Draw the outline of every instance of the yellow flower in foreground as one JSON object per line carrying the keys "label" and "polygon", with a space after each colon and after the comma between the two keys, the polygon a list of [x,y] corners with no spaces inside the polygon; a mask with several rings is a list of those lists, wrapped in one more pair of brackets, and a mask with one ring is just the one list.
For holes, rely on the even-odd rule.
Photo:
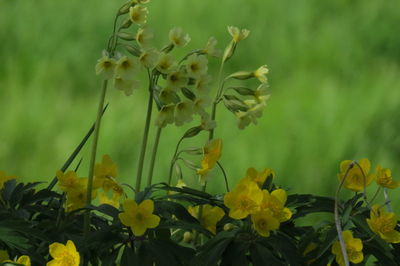
{"label": "yellow flower in foreground", "polygon": [[15,176],[7,176],[5,172],[0,170],[0,188],[1,190],[4,186],[4,183],[10,180],[18,178]]}
{"label": "yellow flower in foreground", "polygon": [[266,168],[263,170],[259,172],[255,169],[253,168],[249,168],[246,173],[246,178],[250,179],[251,181],[256,182],[261,189],[268,176],[270,176],[275,177],[275,173],[272,169]]}
{"label": "yellow flower in foreground", "polygon": [[60,170],[59,169],[56,173],[57,178],[59,182],[58,184],[60,188],[63,192],[66,192],[78,190],[80,188],[85,188],[87,184],[87,178],[78,178],[77,173],[74,171],[69,171],[65,173],[64,173]]}
{"label": "yellow flower in foreground", "polygon": [[263,198],[261,203],[260,206],[261,211],[267,209],[271,210],[272,213],[274,217],[275,218],[280,222],[284,222],[290,219],[292,215],[292,213],[289,209],[284,207],[285,204],[287,199],[287,194],[285,190],[281,189],[277,189],[269,193],[267,190],[263,190]]}
{"label": "yellow flower in foreground", "polygon": [[182,28],[178,27],[174,27],[174,28],[170,30],[169,34],[169,38],[172,43],[173,44],[178,47],[184,47],[191,39],[188,34],[183,32]]}
{"label": "yellow flower in foreground", "polygon": [[148,8],[141,5],[136,5],[132,7],[130,7],[129,12],[129,16],[131,21],[139,25],[145,24],[147,22]]}
{"label": "yellow flower in foreground", "polygon": [[260,211],[250,216],[253,223],[253,225],[255,229],[260,235],[264,237],[268,237],[270,235],[270,231],[277,229],[278,229],[280,224],[278,220],[275,218],[270,210],[267,209],[263,211]]}
{"label": "yellow flower in foreground", "polygon": [[50,261],[45,265],[48,266],[79,266],[80,264],[80,255],[77,251],[73,241],[69,240],[68,240],[66,244],[67,245],[64,245],[60,243],[54,243],[49,246],[49,252],[50,254],[54,259]]}
{"label": "yellow flower in foreground", "polygon": [[244,178],[240,182],[233,191],[227,193],[224,198],[224,204],[230,209],[229,216],[235,219],[241,219],[245,218],[250,214],[254,214],[260,210],[260,205],[263,199],[263,193],[256,183]]}
{"label": "yellow flower in foreground", "polygon": [[201,183],[205,183],[205,178],[209,171],[213,168],[214,168],[217,162],[220,158],[221,157],[222,145],[222,140],[220,139],[212,139],[203,149],[203,154],[204,154],[203,158],[201,162],[201,166],[202,168],[197,170],[197,174],[200,175],[200,179]]}
{"label": "yellow flower in foreground", "polygon": [[103,186],[104,182],[107,180],[112,179],[112,180],[116,178],[117,176],[117,166],[112,160],[110,156],[106,154],[107,155],[103,155],[101,163],[96,164],[94,170],[95,181],[94,182],[94,187],[99,187]]}
{"label": "yellow flower in foreground", "polygon": [[114,74],[114,70],[116,65],[116,63],[115,59],[111,58],[110,58],[107,56],[103,56],[103,57],[99,59],[95,67],[96,73],[96,75],[101,75],[104,79],[108,79],[107,80],[112,78]]}
{"label": "yellow flower in foreground", "polygon": [[4,261],[0,260],[0,262],[11,262],[26,266],[31,266],[31,261],[29,256],[24,255],[20,257],[15,261],[12,261],[8,259]]}
{"label": "yellow flower in foreground", "polygon": [[[342,234],[345,244],[348,257],[349,261],[355,264],[359,263],[363,261],[364,257],[362,252],[363,246],[361,239],[357,238],[353,238],[352,232],[349,230],[347,230],[342,232]],[[345,265],[345,264],[341,248],[340,243],[339,241],[336,241],[332,246],[331,252],[335,255],[336,255],[336,262],[341,266]]]}
{"label": "yellow flower in foreground", "polygon": [[123,206],[124,212],[119,214],[119,218],[124,225],[130,227],[135,236],[140,236],[144,234],[148,228],[153,228],[157,227],[160,221],[160,217],[153,214],[154,208],[154,202],[149,199],[142,201],[139,205],[133,200],[125,200]]}
{"label": "yellow flower in foreground", "polygon": [[202,215],[203,216],[199,217],[199,210],[200,206],[199,205],[194,207],[190,206],[188,209],[189,213],[195,218],[200,220],[200,224],[208,230],[214,234],[216,234],[216,224],[222,219],[225,214],[223,210],[219,207],[217,206],[213,206],[208,204],[204,204],[202,208]]}
{"label": "yellow flower in foreground", "polygon": [[[370,168],[370,162],[367,158],[359,160],[359,164],[361,168],[357,165],[355,165],[349,170],[346,178],[343,184],[346,188],[356,192],[362,191],[364,189],[364,185],[367,186],[373,181],[374,175],[369,174]],[[351,160],[345,160],[340,163],[340,173],[338,174],[338,178],[341,183],[344,178],[346,173],[352,162]]]}
{"label": "yellow flower in foreground", "polygon": [[391,170],[387,168],[382,168],[379,164],[376,168],[376,172],[375,176],[377,184],[380,186],[392,189],[396,188],[400,186],[400,182],[394,181],[392,177]]}
{"label": "yellow flower in foreground", "polygon": [[269,70],[266,65],[264,65],[260,67],[255,71],[253,72],[253,76],[258,79],[261,83],[267,83],[267,79],[266,74],[268,74]]}
{"label": "yellow flower in foreground", "polygon": [[245,29],[240,30],[239,28],[232,26],[228,26],[228,31],[229,33],[232,37],[234,42],[236,42],[236,43],[247,38],[250,32],[249,30]]}
{"label": "yellow flower in foreground", "polygon": [[99,199],[101,204],[107,204],[114,207],[118,209],[120,205],[119,198],[115,197],[115,193],[112,198],[110,198],[104,193],[100,193],[99,195]]}
{"label": "yellow flower in foreground", "polygon": [[370,219],[367,219],[367,222],[371,230],[378,235],[384,240],[390,243],[400,243],[400,232],[395,230],[397,222],[397,218],[394,212],[386,212],[380,205],[374,204],[370,213]]}

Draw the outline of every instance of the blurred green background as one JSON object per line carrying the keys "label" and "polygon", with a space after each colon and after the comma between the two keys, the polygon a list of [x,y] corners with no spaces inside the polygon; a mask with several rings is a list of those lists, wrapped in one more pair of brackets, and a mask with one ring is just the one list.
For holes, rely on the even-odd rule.
{"label": "blurred green background", "polygon": [[[276,182],[293,193],[310,193],[333,196],[336,187],[338,167],[341,160],[369,158],[374,166],[378,163],[393,170],[393,176],[400,181],[400,139],[399,135],[400,93],[400,37],[398,33],[400,2],[395,0],[377,1],[345,0],[328,1],[314,0],[218,0],[167,0],[159,1],[153,0],[149,5],[150,12],[149,23],[154,31],[157,48],[167,43],[169,28],[180,25],[190,34],[192,41],[184,51],[203,47],[209,36],[216,36],[222,49],[230,39],[226,29],[226,25],[235,25],[252,30],[250,37],[239,45],[236,55],[226,66],[225,74],[244,69],[252,70],[266,63],[270,69],[269,79],[273,96],[257,126],[252,125],[242,132],[237,128],[235,118],[221,106],[218,115],[219,122],[216,135],[224,140],[222,161],[232,186],[244,175],[248,167],[262,168],[271,167],[277,172]],[[0,147],[0,169],[19,176],[25,180],[50,180],[82,138],[95,118],[101,81],[94,73],[94,66],[109,37],[115,12],[123,2],[106,0],[65,1],[43,0],[34,1],[14,0],[1,0],[0,5],[0,112],[1,116]],[[142,81],[142,88],[129,97],[111,88],[106,96],[110,106],[104,118],[101,131],[98,158],[107,152],[119,165],[120,178],[134,185],[137,161],[144,122],[146,81]],[[175,144],[181,135],[190,125],[183,128],[167,127],[162,136],[155,174],[156,181],[165,180]],[[222,177],[216,171],[210,181],[210,189],[215,192],[223,189]],[[86,177],[89,158],[89,144],[78,158],[84,157],[80,174]],[[218,62],[210,60],[210,74],[216,76]],[[399,210],[399,195],[392,194],[395,208]],[[194,173],[186,172],[188,180],[196,180]],[[198,144],[204,143],[207,137],[204,133],[198,140]],[[154,131],[153,127],[149,148],[152,146]],[[194,143],[184,143],[184,147]]]}

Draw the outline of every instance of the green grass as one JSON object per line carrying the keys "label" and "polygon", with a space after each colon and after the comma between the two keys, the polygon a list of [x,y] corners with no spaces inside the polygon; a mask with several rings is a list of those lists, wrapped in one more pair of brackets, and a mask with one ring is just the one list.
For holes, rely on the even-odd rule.
{"label": "green grass", "polygon": [[[379,163],[392,169],[394,177],[400,180],[399,156],[400,144],[398,116],[400,109],[400,87],[399,64],[400,60],[397,12],[400,2],[392,0],[381,2],[372,1],[268,0],[248,1],[232,0],[210,1],[183,0],[157,1],[150,3],[150,24],[154,30],[158,48],[166,43],[169,29],[174,26],[182,26],[193,38],[187,50],[203,46],[209,36],[216,36],[222,49],[230,38],[225,29],[228,24],[251,29],[251,36],[239,45],[236,56],[227,64],[225,73],[246,69],[251,70],[266,63],[271,71],[269,77],[272,95],[260,124],[239,132],[233,116],[221,108],[218,114],[219,123],[215,135],[225,140],[222,160],[232,185],[243,176],[248,167],[271,167],[277,172],[276,182],[292,192],[333,195],[337,182],[338,165],[341,160],[367,157],[375,164]],[[110,34],[114,12],[123,2],[102,0],[38,1],[7,0],[0,2],[0,59],[0,111],[1,115],[0,169],[28,180],[50,180],[94,121],[101,81],[94,74],[94,66]],[[111,106],[105,115],[100,137],[99,154],[109,153],[119,166],[121,179],[134,184],[145,110],[145,91],[147,84],[143,81],[142,88],[128,98],[112,88],[106,97]],[[168,127],[162,136],[155,174],[156,181],[165,180],[176,140],[186,129]],[[84,163],[79,174],[86,176],[89,159],[89,145],[82,154]],[[217,174],[210,182],[212,192],[219,191],[223,183]],[[217,62],[211,62],[211,72],[216,79]],[[194,144],[201,144],[207,139],[205,135]],[[196,180],[195,176],[188,173],[187,179]],[[394,202],[400,198],[392,193]]]}

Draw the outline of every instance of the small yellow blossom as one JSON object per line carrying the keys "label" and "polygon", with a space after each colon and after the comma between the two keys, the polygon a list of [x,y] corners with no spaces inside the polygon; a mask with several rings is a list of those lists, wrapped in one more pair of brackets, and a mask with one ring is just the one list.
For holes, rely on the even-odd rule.
{"label": "small yellow blossom", "polygon": [[96,188],[99,188],[103,186],[105,181],[108,180],[114,180],[117,176],[118,171],[117,169],[117,165],[114,163],[109,155],[105,154],[106,155],[103,155],[101,163],[99,163],[95,164],[94,171],[94,177],[95,177],[93,186]]}
{"label": "small yellow blossom", "polygon": [[272,169],[266,168],[260,172],[253,168],[249,168],[246,173],[246,178],[248,178],[252,181],[257,183],[261,189],[268,176],[270,176],[275,177],[275,173]]}
{"label": "small yellow blossom", "polygon": [[395,230],[397,223],[397,218],[394,212],[386,212],[380,205],[374,204],[370,213],[370,218],[366,220],[370,228],[374,233],[378,235],[387,242],[392,243],[400,243],[400,232]]}
{"label": "small yellow blossom", "polygon": [[158,114],[158,116],[155,122],[156,126],[160,127],[161,128],[165,127],[167,124],[171,124],[175,121],[174,120],[175,104],[170,104],[168,105],[164,105],[161,109]]}
{"label": "small yellow blossom", "polygon": [[258,79],[261,83],[267,83],[268,80],[267,79],[266,74],[268,74],[269,70],[266,65],[264,65],[260,67],[255,71],[253,72],[253,76]]}
{"label": "small yellow blossom", "polygon": [[99,193],[99,198],[100,204],[107,204],[112,206],[118,209],[120,205],[119,198],[114,197],[114,196],[111,198],[108,197],[106,193]]}
{"label": "small yellow blossom", "polygon": [[214,37],[210,37],[208,41],[207,42],[206,46],[200,51],[203,53],[211,56],[218,57],[220,55],[220,51],[215,47],[217,43],[217,41]]}
{"label": "small yellow blossom", "polygon": [[107,56],[103,56],[103,57],[99,59],[96,65],[95,69],[96,71],[96,75],[100,75],[105,79],[107,80],[112,78],[113,77],[116,64],[116,63],[115,59],[111,58],[110,58]]}
{"label": "small yellow blossom", "polygon": [[[343,234],[342,235],[344,240],[349,261],[355,264],[362,262],[364,258],[362,251],[363,247],[363,244],[360,238],[353,238],[353,234],[350,230],[346,230],[341,233]],[[331,248],[332,253],[336,256],[336,261],[340,266],[344,266],[345,264],[341,248],[340,242],[336,241],[332,246],[332,250]]]}
{"label": "small yellow blossom", "polygon": [[[353,191],[357,192],[361,191],[373,181],[375,175],[369,174],[370,168],[370,162],[367,158],[359,160],[359,164],[361,168],[357,165],[353,165],[353,167],[349,170],[346,178],[344,181],[343,186]],[[340,173],[338,174],[338,178],[341,183],[344,178],[346,173],[352,163],[351,159],[340,162]]]}
{"label": "small yellow blossom", "polygon": [[270,193],[266,190],[262,190],[263,196],[263,197],[262,201],[260,205],[260,209],[261,211],[269,209],[272,213],[273,217],[277,219],[280,223],[288,220],[292,217],[292,213],[288,208],[284,207],[285,204],[287,200],[287,194],[285,190],[281,189],[276,189]]}
{"label": "small yellow blossom", "polygon": [[135,38],[138,44],[142,47],[148,47],[150,43],[154,36],[153,32],[150,28],[146,27],[141,27],[143,28],[139,28],[136,34],[136,36]]}
{"label": "small yellow blossom", "polygon": [[182,47],[186,46],[188,42],[190,42],[191,39],[188,34],[183,32],[182,28],[178,27],[174,27],[174,28],[170,30],[169,35],[169,39],[171,42],[173,44],[178,47]]}
{"label": "small yellow blossom", "polygon": [[139,58],[139,62],[144,66],[147,68],[151,69],[155,67],[158,61],[159,56],[159,52],[155,49],[153,49],[143,50]]}
{"label": "small yellow blossom", "polygon": [[123,206],[124,212],[119,214],[119,218],[124,225],[130,227],[132,231],[136,236],[140,236],[144,234],[148,228],[153,228],[157,227],[160,221],[160,217],[153,214],[154,208],[154,202],[149,199],[142,201],[139,205],[133,200],[125,200]]}
{"label": "small yellow blossom", "polygon": [[256,183],[244,178],[240,182],[233,191],[227,193],[224,198],[224,204],[230,209],[229,216],[234,219],[241,219],[245,218],[250,214],[257,213],[260,209],[260,205],[263,199],[263,193]]}
{"label": "small yellow blossom", "polygon": [[189,213],[194,217],[200,220],[200,224],[209,231],[213,233],[214,234],[216,234],[216,224],[223,218],[225,214],[223,210],[219,207],[217,206],[213,206],[208,204],[204,204],[203,206],[202,204],[202,215],[203,216],[199,217],[199,210],[200,206],[199,205],[195,206],[190,206],[188,209]]}
{"label": "small yellow blossom", "polygon": [[69,171],[64,174],[60,169],[56,173],[59,182],[58,184],[60,188],[63,192],[67,192],[76,190],[82,187],[85,187],[87,183],[87,178],[78,178],[78,177],[75,171]]}
{"label": "small yellow blossom", "polygon": [[59,243],[52,243],[49,247],[49,253],[54,258],[45,265],[47,266],[79,266],[80,264],[80,255],[75,246],[73,242],[74,241],[68,240],[66,244],[66,245]]}
{"label": "small yellow blossom", "polygon": [[139,66],[140,66],[139,62],[135,59],[125,56],[122,56],[117,62],[117,64],[115,70],[115,76],[122,79],[127,80],[132,80],[137,72],[140,70]]}
{"label": "small yellow blossom", "polygon": [[278,229],[280,224],[278,220],[273,216],[272,212],[268,209],[261,211],[251,215],[251,219],[253,223],[253,225],[255,229],[260,235],[264,237],[268,237],[270,235],[270,231]]}
{"label": "small yellow blossom", "polygon": [[167,76],[167,84],[168,88],[173,90],[176,91],[187,85],[188,79],[187,74],[182,71],[178,71],[171,71]]}
{"label": "small yellow blossom", "polygon": [[[29,266],[31,266],[31,261],[29,256],[23,255],[24,256],[20,256],[17,260],[12,261],[8,259],[7,259],[3,261],[2,261],[0,257],[0,263],[3,262],[11,262],[16,263],[20,265]],[[8,253],[7,256],[8,258]]]}
{"label": "small yellow blossom", "polygon": [[147,22],[148,8],[141,5],[137,4],[139,5],[137,5],[130,7],[129,12],[129,16],[131,21],[136,24],[141,25],[145,24]]}
{"label": "small yellow blossom", "polygon": [[250,32],[249,30],[245,29],[240,30],[239,28],[232,26],[228,26],[228,31],[232,37],[234,42],[236,42],[236,43],[247,38]]}
{"label": "small yellow blossom", "polygon": [[387,188],[392,189],[396,188],[400,186],[400,182],[395,181],[392,177],[391,170],[387,168],[382,168],[379,164],[376,168],[376,172],[375,176],[377,184],[382,187],[386,187]]}
{"label": "small yellow blossom", "polygon": [[207,143],[203,149],[203,158],[201,162],[201,166],[202,168],[197,170],[197,174],[200,175],[200,179],[201,183],[204,183],[207,175],[209,171],[213,168],[214,168],[221,156],[222,146],[222,140],[220,139],[214,139]]}
{"label": "small yellow blossom", "polygon": [[193,78],[198,78],[207,74],[208,66],[208,62],[207,58],[203,55],[192,54],[187,58],[186,65],[186,69],[189,76]]}
{"label": "small yellow blossom", "polygon": [[180,102],[175,105],[174,121],[176,126],[180,126],[184,124],[185,123],[192,121],[192,119],[194,111],[194,105],[192,101],[187,100]]}
{"label": "small yellow blossom", "polygon": [[176,64],[173,58],[170,54],[162,53],[161,53],[158,60],[156,67],[156,69],[160,72],[164,74],[168,74],[174,67]]}
{"label": "small yellow blossom", "polygon": [[[87,190],[87,177],[85,180],[86,182],[80,187],[76,187],[75,189],[67,191],[66,196],[66,211],[69,212],[73,211],[77,209],[82,208],[86,206]],[[97,191],[94,189],[92,192],[92,199],[95,199],[97,195]]]}
{"label": "small yellow blossom", "polygon": [[238,120],[238,125],[239,129],[243,129],[252,123],[257,125],[257,118],[260,118],[266,105],[262,103],[258,103],[260,104],[255,104],[250,107],[247,111],[239,111],[235,113],[236,116]]}
{"label": "small yellow blossom", "polygon": [[6,175],[6,173],[5,172],[0,170],[0,188],[1,190],[4,186],[4,183],[10,180],[18,178],[15,176],[10,176]]}
{"label": "small yellow blossom", "polygon": [[119,78],[121,77],[116,77],[114,80],[114,87],[119,90],[123,91],[126,96],[130,96],[133,92],[133,88],[134,89],[138,87],[138,81],[134,80]]}

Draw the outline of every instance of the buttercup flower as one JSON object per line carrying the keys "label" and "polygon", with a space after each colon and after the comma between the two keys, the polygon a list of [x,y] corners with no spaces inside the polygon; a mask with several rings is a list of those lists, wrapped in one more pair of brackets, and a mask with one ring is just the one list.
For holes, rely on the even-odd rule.
{"label": "buttercup flower", "polygon": [[159,56],[159,52],[155,49],[147,49],[149,50],[144,50],[141,54],[139,58],[139,62],[144,66],[147,68],[151,69],[155,67],[157,63]]}
{"label": "buttercup flower", "polygon": [[241,219],[245,218],[250,214],[257,213],[260,209],[260,205],[263,199],[263,193],[256,183],[244,178],[240,182],[233,191],[227,193],[224,198],[224,204],[230,209],[229,216],[234,219]]}
{"label": "buttercup flower", "polygon": [[114,87],[119,90],[123,91],[126,96],[130,96],[133,92],[133,89],[137,87],[138,87],[138,81],[134,80],[119,78],[121,77],[116,77],[114,80]]}
{"label": "buttercup flower", "polygon": [[175,90],[172,89],[168,87],[164,88],[160,91],[159,98],[163,104],[167,104],[174,103],[178,101],[179,101],[179,99],[175,91]]}
{"label": "buttercup flower", "polygon": [[176,91],[183,87],[187,84],[188,80],[188,79],[186,75],[183,71],[179,71],[173,71],[169,73],[166,80],[167,80],[168,88],[172,89],[172,90]]}
{"label": "buttercup flower", "polygon": [[130,227],[135,236],[140,236],[144,234],[148,228],[153,228],[157,227],[160,221],[160,217],[153,214],[154,208],[154,202],[149,199],[142,201],[139,205],[133,200],[125,200],[123,206],[124,212],[119,214],[119,218],[124,225]]}
{"label": "buttercup flower", "polygon": [[220,53],[220,51],[215,47],[217,43],[217,41],[214,37],[210,37],[208,41],[207,42],[206,46],[203,48],[201,52],[208,55],[216,57],[218,57]]}
{"label": "buttercup flower", "polygon": [[106,155],[103,155],[101,163],[96,164],[94,170],[94,175],[97,180],[102,184],[106,179],[111,178],[116,178],[117,176],[117,165],[114,163],[109,155],[105,154]]}
{"label": "buttercup flower", "polygon": [[285,190],[281,189],[276,189],[270,193],[266,190],[262,190],[263,196],[262,202],[261,202],[260,206],[260,210],[263,211],[269,209],[271,212],[274,218],[276,218],[280,223],[286,221],[290,219],[292,215],[292,213],[289,209],[284,207],[285,204],[287,200],[287,194]]}
{"label": "buttercup flower", "polygon": [[104,79],[108,79],[107,80],[112,78],[114,74],[114,70],[116,65],[116,63],[115,59],[111,58],[110,58],[107,56],[103,56],[103,57],[99,59],[97,64],[96,65],[95,69],[96,71],[96,75],[101,75]]}
{"label": "buttercup flower", "polygon": [[194,107],[193,102],[192,102],[188,100],[184,100],[186,101],[179,102],[179,103],[175,105],[175,112],[174,121],[176,126],[180,126],[184,124],[185,123],[192,121],[192,117],[194,112]]}
{"label": "buttercup flower", "polygon": [[147,47],[150,43],[154,36],[153,32],[147,27],[141,27],[143,28],[139,28],[136,34],[136,36],[135,38],[138,44],[142,47]]}
{"label": "buttercup flower", "polygon": [[188,34],[183,32],[182,28],[178,27],[174,27],[174,28],[170,30],[169,35],[169,39],[172,43],[173,44],[178,47],[184,47],[191,39]]}
{"label": "buttercup flower", "polygon": [[158,116],[155,122],[156,126],[163,128],[164,127],[168,124],[172,124],[174,121],[175,104],[170,104],[168,105],[164,105],[159,112]]}
{"label": "buttercup flower", "polygon": [[30,257],[25,255],[21,256],[16,260],[12,261],[8,259],[8,253],[7,255],[7,259],[6,259],[3,261],[2,261],[0,257],[0,263],[3,262],[12,262],[15,263],[26,266],[31,266],[31,262]]}
{"label": "buttercup flower", "polygon": [[232,37],[234,42],[236,42],[236,43],[247,38],[250,32],[249,30],[245,29],[240,30],[239,28],[232,26],[228,26],[228,31],[229,33]]}
{"label": "buttercup flower", "polygon": [[253,76],[258,79],[261,83],[267,83],[267,79],[266,74],[268,74],[269,70],[266,65],[264,65],[260,67],[255,71],[253,72]]}
{"label": "buttercup flower", "polygon": [[222,146],[222,140],[220,139],[214,139],[209,142],[206,145],[203,149],[203,154],[204,152],[203,158],[201,162],[201,166],[202,168],[197,170],[197,174],[200,175],[200,179],[201,183],[205,183],[205,178],[209,171],[213,168],[214,168],[218,160],[219,160],[221,156]]}
{"label": "buttercup flower", "polygon": [[[342,234],[345,244],[347,253],[349,261],[355,264],[359,263],[363,261],[364,257],[362,252],[363,246],[361,239],[357,238],[353,238],[353,234],[350,230],[346,230],[342,232]],[[341,248],[340,243],[339,241],[336,241],[332,246],[331,252],[335,255],[336,255],[336,261],[340,266],[344,266],[345,264]]]}
{"label": "buttercup flower", "polygon": [[367,222],[371,230],[378,235],[384,240],[389,243],[400,243],[400,232],[395,230],[397,223],[397,218],[394,212],[386,212],[380,205],[374,204],[370,213],[370,219],[367,219]]}
{"label": "buttercup flower", "polygon": [[141,25],[145,24],[147,22],[148,8],[141,5],[136,5],[132,7],[130,7],[129,12],[129,16],[131,21],[136,24]]}
{"label": "buttercup flower", "polygon": [[137,63],[137,59],[133,59],[129,57],[125,56],[122,56],[117,62],[117,64],[115,70],[115,76],[122,79],[126,80],[130,80],[134,78],[135,74],[140,70],[139,66],[140,66],[138,61]]}
{"label": "buttercup flower", "polygon": [[[343,183],[344,187],[356,192],[362,191],[364,189],[364,185],[367,186],[373,181],[374,175],[369,174],[370,168],[370,161],[367,159],[362,159],[358,162],[362,169],[357,165],[354,165],[348,172],[347,176]],[[345,175],[352,162],[351,160],[345,160],[340,163],[340,172],[337,177],[341,183]]]}
{"label": "buttercup flower", "polygon": [[119,198],[114,197],[114,196],[111,198],[108,197],[107,194],[103,193],[99,193],[99,200],[101,204],[107,204],[112,206],[118,209],[120,205]]}
{"label": "buttercup flower", "polygon": [[251,219],[253,223],[253,225],[255,229],[260,235],[264,237],[268,237],[270,235],[270,231],[277,229],[278,229],[280,224],[278,220],[273,216],[271,211],[269,209],[265,209],[267,210],[257,212],[257,213],[251,215]]}
{"label": "buttercup flower", "polygon": [[394,180],[393,180],[391,172],[391,170],[387,168],[382,168],[379,164],[376,168],[376,172],[375,176],[377,184],[382,187],[386,187],[387,188],[392,189],[396,188],[400,186],[400,183]]}
{"label": "buttercup flower", "polygon": [[78,177],[75,171],[69,171],[64,174],[60,169],[56,173],[57,178],[59,182],[58,185],[62,191],[67,192],[76,190],[80,188],[81,187],[85,187],[87,183],[87,178],[78,178]]}
{"label": "buttercup flower", "polygon": [[76,249],[75,245],[74,245],[73,241],[69,240],[68,240],[66,244],[67,245],[64,245],[60,243],[54,243],[49,246],[49,252],[50,254],[54,259],[50,261],[45,265],[48,266],[79,266],[80,264],[80,255]]}
{"label": "buttercup flower", "polygon": [[156,68],[158,71],[164,74],[167,74],[174,68],[175,64],[175,63],[172,56],[170,54],[162,53],[161,53],[158,60]]}
{"label": "buttercup flower", "polygon": [[260,172],[253,168],[249,168],[246,173],[246,178],[250,179],[251,181],[256,182],[259,187],[261,188],[266,180],[268,176],[276,177],[275,176],[275,172],[272,170],[268,168],[266,168]]}
{"label": "buttercup flower", "polygon": [[197,78],[206,74],[208,69],[208,62],[207,58],[203,55],[191,54],[187,59],[186,64],[186,68],[187,72],[190,77]]}
{"label": "buttercup flower", "polygon": [[200,219],[200,224],[208,230],[214,234],[216,234],[216,224],[222,219],[225,214],[223,210],[219,207],[217,206],[213,206],[208,204],[204,204],[202,208],[202,216],[198,218],[199,214],[199,210],[200,206],[198,205],[194,207],[190,206],[188,209],[189,213],[194,217],[198,219]]}
{"label": "buttercup flower", "polygon": [[0,188],[1,190],[4,186],[4,183],[10,180],[18,178],[15,176],[7,176],[5,172],[0,170]]}

